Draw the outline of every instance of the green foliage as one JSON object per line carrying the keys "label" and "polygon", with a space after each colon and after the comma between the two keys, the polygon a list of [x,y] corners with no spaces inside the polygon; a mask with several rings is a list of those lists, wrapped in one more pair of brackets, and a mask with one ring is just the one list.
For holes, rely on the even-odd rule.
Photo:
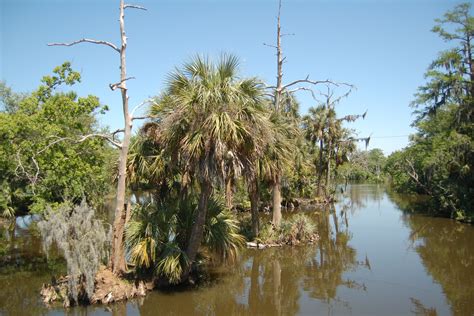
{"label": "green foliage", "polygon": [[[144,273],[151,273],[158,277],[164,277],[171,283],[179,283],[183,269],[189,264],[185,251],[186,241],[191,232],[192,224],[197,208],[196,197],[181,198],[177,203],[171,194],[167,197],[162,197],[159,202],[145,204],[144,206],[137,205],[133,211],[132,217],[125,230],[125,242],[130,255],[131,263],[136,266],[137,272]],[[232,260],[236,257],[245,240],[238,232],[239,224],[233,213],[225,209],[222,203],[214,198],[209,203],[207,217],[204,230],[203,246],[212,253],[224,260]]]}
{"label": "green foliage", "polygon": [[[184,269],[191,263],[185,253],[198,209],[199,183],[191,178],[187,165],[188,161],[177,159],[171,155],[154,136],[157,131],[155,124],[148,124],[139,135],[132,140],[127,167],[131,192],[135,197],[138,204],[134,207],[131,218],[125,230],[125,241],[130,257],[130,262],[135,266],[138,273],[151,274],[159,278],[164,278],[170,283],[179,283]],[[220,199],[215,193],[208,202],[201,249],[212,254],[222,260],[232,260],[237,256],[239,248],[243,246],[244,239],[238,232],[239,224],[230,211],[225,209]]]}
{"label": "green foliage", "polygon": [[15,95],[3,85],[1,91],[5,111],[0,112],[0,178],[1,190],[6,195],[0,202],[2,209],[13,209],[17,212],[23,213],[29,210],[36,212],[43,212],[47,203],[59,203],[68,200],[79,203],[84,195],[89,202],[95,202],[107,192],[109,179],[107,165],[113,152],[102,140],[92,137],[81,142],[77,141],[81,136],[99,131],[98,130],[95,114],[106,110],[95,96],[79,97],[73,92],[60,92],[56,89],[62,85],[72,85],[80,80],[80,74],[72,70],[69,62],[54,69],[53,76],[44,76],[39,88],[30,94],[21,96]]}
{"label": "green foliage", "polygon": [[466,220],[474,215],[472,207],[474,200],[474,123],[473,106],[474,98],[473,48],[474,18],[469,14],[470,4],[457,5],[453,10],[446,13],[443,19],[439,19],[433,31],[438,34],[446,41],[455,43],[456,47],[440,53],[437,59],[433,61],[425,75],[427,83],[419,88],[412,106],[416,107],[417,117],[413,124],[418,132],[412,136],[410,145],[402,151],[393,154],[387,159],[386,171],[390,173],[393,186],[397,191],[423,193],[432,197],[433,213],[462,220]]}
{"label": "green foliage", "polygon": [[306,214],[298,214],[286,219],[283,219],[279,228],[275,228],[271,223],[268,223],[263,226],[258,240],[266,244],[287,244],[294,245],[301,242],[303,243],[315,240],[317,235],[316,223]]}
{"label": "green foliage", "polygon": [[270,133],[262,134],[262,128],[268,125],[268,119],[267,114],[263,107],[263,92],[261,82],[253,78],[240,80],[237,76],[238,59],[231,55],[223,55],[219,62],[214,64],[205,58],[197,57],[169,76],[167,86],[167,90],[150,109],[150,113],[158,118],[160,122],[158,126],[157,139],[169,156],[181,157],[182,169],[189,169],[191,174],[196,176],[202,181],[212,181],[223,177],[227,162],[233,159],[237,161],[234,165],[247,163],[249,156],[261,150],[262,142],[265,137],[271,137]]}
{"label": "green foliage", "polygon": [[360,181],[376,183],[379,182],[383,182],[385,179],[384,169],[385,169],[386,158],[381,149],[376,148],[369,151],[364,151],[356,150],[348,155],[348,161],[338,167],[336,171],[339,178],[345,181]]}
{"label": "green foliage", "polygon": [[231,211],[224,209],[224,204],[220,201],[212,200],[208,210],[208,216],[205,229],[204,238],[204,245],[208,246],[210,250],[219,255],[222,260],[235,260],[239,253],[239,249],[243,247],[245,243],[245,239],[239,232],[239,223]]}

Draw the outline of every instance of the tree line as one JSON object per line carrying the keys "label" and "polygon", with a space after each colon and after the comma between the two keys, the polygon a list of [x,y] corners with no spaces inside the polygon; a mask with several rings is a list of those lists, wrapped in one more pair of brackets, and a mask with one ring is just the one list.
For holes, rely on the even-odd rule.
{"label": "tree line", "polygon": [[441,19],[437,19],[433,31],[452,47],[439,53],[437,58],[430,64],[425,75],[427,82],[419,88],[411,105],[415,110],[416,118],[412,124],[418,132],[411,136],[410,143],[405,149],[395,152],[388,158],[386,167],[396,191],[424,194],[429,196],[431,202],[430,213],[466,221],[470,221],[474,213],[474,167],[474,76],[473,55],[474,19],[470,14],[471,4],[464,3],[447,12]]}

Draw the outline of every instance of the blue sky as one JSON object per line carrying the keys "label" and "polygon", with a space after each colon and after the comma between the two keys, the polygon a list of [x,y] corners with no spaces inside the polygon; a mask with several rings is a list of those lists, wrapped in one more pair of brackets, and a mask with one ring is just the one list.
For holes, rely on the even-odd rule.
{"label": "blue sky", "polygon": [[[460,1],[391,0],[283,0],[282,25],[284,32],[296,35],[283,38],[283,49],[288,62],[284,65],[284,81],[288,82],[308,76],[315,80],[330,79],[354,84],[358,89],[337,106],[339,115],[368,112],[366,119],[350,125],[361,136],[373,135],[369,148],[382,148],[386,154],[406,146],[412,120],[410,104],[417,87],[424,82],[423,73],[439,51],[449,46],[430,31],[436,19]],[[126,28],[128,39],[127,73],[137,79],[128,82],[131,106],[159,93],[168,73],[197,53],[216,57],[224,52],[234,53],[241,58],[241,72],[243,76],[257,76],[271,84],[275,84],[276,64],[275,51],[262,43],[275,43],[277,0],[157,0],[137,1],[130,3],[144,5],[149,11],[128,10],[126,16]],[[82,75],[82,82],[73,88],[81,95],[93,94],[99,96],[102,103],[109,105],[111,111],[100,118],[102,125],[115,129],[122,126],[120,93],[111,91],[107,84],[117,82],[119,77],[119,56],[108,47],[89,44],[82,44],[72,47],[47,47],[48,42],[65,42],[86,37],[119,43],[118,14],[118,0],[0,0],[0,78],[17,91],[31,91],[37,87],[42,76],[50,73],[53,68],[68,59]],[[303,115],[315,102],[305,91],[298,95]]]}

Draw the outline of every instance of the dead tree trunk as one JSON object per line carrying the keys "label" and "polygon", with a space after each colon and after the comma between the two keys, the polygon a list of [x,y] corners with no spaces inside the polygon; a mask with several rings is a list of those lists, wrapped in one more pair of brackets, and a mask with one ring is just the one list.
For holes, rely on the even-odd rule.
{"label": "dead tree trunk", "polygon": [[120,0],[120,15],[119,19],[120,23],[121,45],[120,54],[120,69],[121,71],[119,88],[121,89],[123,114],[124,120],[124,135],[122,145],[120,151],[118,175],[117,194],[116,198],[115,217],[113,228],[113,234],[112,249],[110,265],[114,274],[120,274],[126,271],[126,264],[123,243],[123,237],[126,219],[125,205],[126,185],[126,171],[127,159],[130,141],[132,123],[129,112],[128,105],[129,98],[127,93],[126,80],[126,56],[127,40],[125,32],[124,17],[124,1]]}
{"label": "dead tree trunk", "polygon": [[121,42],[120,48],[110,42],[99,40],[88,39],[84,38],[70,43],[52,43],[47,45],[52,46],[72,46],[81,43],[89,43],[103,45],[110,47],[120,54],[120,82],[109,85],[112,90],[120,89],[122,97],[122,106],[124,121],[124,128],[116,132],[123,132],[123,139],[121,143],[117,142],[114,137],[115,133],[108,136],[102,135],[89,135],[82,137],[98,136],[106,139],[120,149],[118,169],[118,178],[116,198],[115,215],[113,226],[112,250],[109,265],[114,274],[118,275],[122,274],[127,270],[123,242],[123,238],[124,230],[127,218],[126,195],[126,168],[132,128],[133,117],[133,113],[137,108],[145,103],[138,105],[130,114],[129,109],[129,99],[126,81],[134,77],[127,77],[126,66],[126,57],[127,39],[125,31],[125,9],[130,8],[143,10],[147,10],[140,6],[129,4],[125,4],[124,0],[120,0],[120,13],[119,18]]}
{"label": "dead tree trunk", "polygon": [[[283,75],[283,61],[281,43],[281,0],[279,2],[279,6],[277,22],[277,85],[275,91],[275,111],[279,112],[283,89],[282,81]],[[272,211],[273,215],[272,222],[275,227],[279,227],[281,222],[282,215],[281,214],[281,177],[281,169],[276,171],[274,180],[272,183],[272,192],[273,204],[272,202],[273,209]]]}
{"label": "dead tree trunk", "polygon": [[[301,86],[291,89],[290,88],[300,84],[318,85],[322,83],[338,85],[329,80],[315,81],[310,80],[308,75],[305,79],[299,79],[287,84],[283,84],[283,64],[286,58],[287,57],[283,57],[282,46],[281,40],[283,36],[293,34],[282,34],[281,29],[281,0],[279,0],[278,14],[277,19],[277,40],[276,45],[263,44],[272,47],[276,49],[277,63],[277,81],[276,86],[271,86],[267,89],[272,89],[274,101],[274,109],[278,114],[282,114],[281,104],[283,93],[287,93],[289,95],[297,91],[305,90],[311,92],[314,97],[313,91],[309,88]],[[272,185],[273,203],[273,223],[277,228],[280,224],[281,217],[281,194],[282,166],[279,166],[274,172],[274,180]]]}

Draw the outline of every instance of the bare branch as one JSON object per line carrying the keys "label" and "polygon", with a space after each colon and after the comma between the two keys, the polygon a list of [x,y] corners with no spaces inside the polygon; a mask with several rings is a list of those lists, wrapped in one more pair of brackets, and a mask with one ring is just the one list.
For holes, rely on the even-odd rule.
{"label": "bare branch", "polygon": [[311,93],[313,99],[316,100],[316,97],[313,90],[309,88],[303,87],[299,87],[291,90],[288,90],[288,94],[289,92],[290,94],[298,91],[307,91]]}
{"label": "bare branch", "polygon": [[42,153],[48,149],[56,144],[65,140],[69,139],[71,138],[65,137],[61,138],[59,138],[54,141],[50,143],[42,149],[38,151],[35,155],[38,155]]}
{"label": "bare branch", "polygon": [[94,137],[96,137],[104,139],[114,146],[118,148],[122,148],[122,144],[118,142],[115,141],[110,135],[94,133],[95,134],[90,134],[82,136],[80,139],[75,142],[75,143],[79,143],[83,142],[88,139]]}
{"label": "bare branch", "polygon": [[277,49],[278,49],[278,47],[272,44],[263,43],[263,45]]}
{"label": "bare branch", "polygon": [[281,37],[288,36],[294,36],[297,34],[293,33],[284,33],[280,35]]}
{"label": "bare branch", "polygon": [[[327,106],[333,106],[340,102],[342,99],[348,97],[348,96],[352,91],[355,87],[353,85],[345,83],[337,83],[331,82],[330,84],[326,84],[327,92],[325,92],[319,91],[319,94],[324,97],[325,97]],[[339,96],[335,99],[333,99],[335,93],[333,89],[332,90],[331,85],[336,85],[334,86],[339,87],[341,85],[345,85],[348,89],[345,93]]]}
{"label": "bare branch", "polygon": [[139,120],[150,119],[155,118],[158,116],[148,115],[146,116],[141,116],[133,117],[132,120]]}
{"label": "bare branch", "polygon": [[116,130],[112,135],[100,134],[91,134],[83,136],[80,139],[76,140],[70,137],[63,137],[49,136],[57,138],[57,139],[53,141],[40,150],[35,153],[31,156],[31,160],[33,163],[35,169],[35,173],[33,174],[26,170],[22,162],[20,154],[21,150],[16,153],[17,166],[15,170],[15,174],[19,177],[19,169],[23,175],[25,175],[29,182],[34,186],[35,186],[39,178],[40,172],[40,168],[38,163],[36,159],[37,156],[53,146],[61,142],[66,141],[70,141],[74,143],[80,143],[92,137],[102,138],[106,140],[113,145],[119,148],[122,147],[121,143],[115,141],[113,137],[117,133],[122,130]]}
{"label": "bare branch", "polygon": [[433,194],[423,183],[419,181],[419,178],[415,168],[413,164],[409,159],[405,159],[405,160],[407,164],[410,168],[412,170],[407,170],[407,172],[411,179],[425,191],[428,195],[432,196]]}
{"label": "bare branch", "polygon": [[40,169],[38,163],[35,158],[35,155],[31,158],[35,167],[35,174],[33,175],[28,172],[23,165],[20,156],[21,150],[19,150],[16,154],[17,166],[15,169],[15,173],[18,177],[19,175],[18,170],[20,169],[22,174],[24,174],[28,180],[33,186],[33,194],[34,192],[34,187],[36,184],[39,178]]}
{"label": "bare branch", "polygon": [[111,133],[112,137],[113,137],[117,134],[119,133],[123,133],[124,131],[124,129],[119,129],[115,130],[115,131]]}
{"label": "bare branch", "polygon": [[132,120],[134,119],[134,115],[135,111],[136,111],[141,107],[146,104],[148,104],[154,100],[152,99],[149,99],[145,100],[133,108],[130,115]]}
{"label": "bare branch", "polygon": [[104,139],[110,143],[114,146],[118,148],[122,147],[121,143],[115,141],[114,138],[117,133],[123,132],[123,129],[118,129],[111,134],[104,134],[96,133],[80,136],[80,138],[79,139],[75,139],[70,137],[64,137],[50,136],[50,138],[57,138],[57,139],[50,143],[42,149],[38,151],[35,155],[36,156],[40,154],[56,144],[65,141],[69,141],[73,143],[79,143],[83,142],[88,139],[94,137],[96,137]]}
{"label": "bare branch", "polygon": [[304,79],[302,79],[296,80],[287,84],[282,87],[283,90],[297,84],[301,83],[305,83],[313,85],[326,84],[330,84],[336,86],[344,85],[347,86],[352,87],[352,85],[347,83],[340,83],[332,81],[328,79],[324,80],[320,80],[314,81],[309,79],[309,75]]}
{"label": "bare branch", "polygon": [[34,182],[31,183],[36,184],[37,181],[39,176],[40,170],[39,165],[35,158],[35,156],[34,156],[31,158],[35,166],[36,171],[34,177],[33,176]]}
{"label": "bare branch", "polygon": [[77,44],[86,42],[89,43],[95,44],[108,46],[112,48],[116,51],[120,53],[120,50],[117,46],[110,42],[100,40],[96,40],[84,38],[73,42],[67,43],[49,43],[46,45],[51,46],[72,46]]}
{"label": "bare branch", "polygon": [[137,5],[129,4],[125,4],[124,7],[124,9],[130,8],[142,10],[147,11],[147,9],[145,7]]}
{"label": "bare branch", "polygon": [[123,82],[127,81],[128,80],[137,79],[134,77],[128,77],[126,78],[121,81],[117,83],[111,84],[109,84],[110,89],[113,91],[117,89],[118,88],[123,89],[124,87],[122,86]]}

